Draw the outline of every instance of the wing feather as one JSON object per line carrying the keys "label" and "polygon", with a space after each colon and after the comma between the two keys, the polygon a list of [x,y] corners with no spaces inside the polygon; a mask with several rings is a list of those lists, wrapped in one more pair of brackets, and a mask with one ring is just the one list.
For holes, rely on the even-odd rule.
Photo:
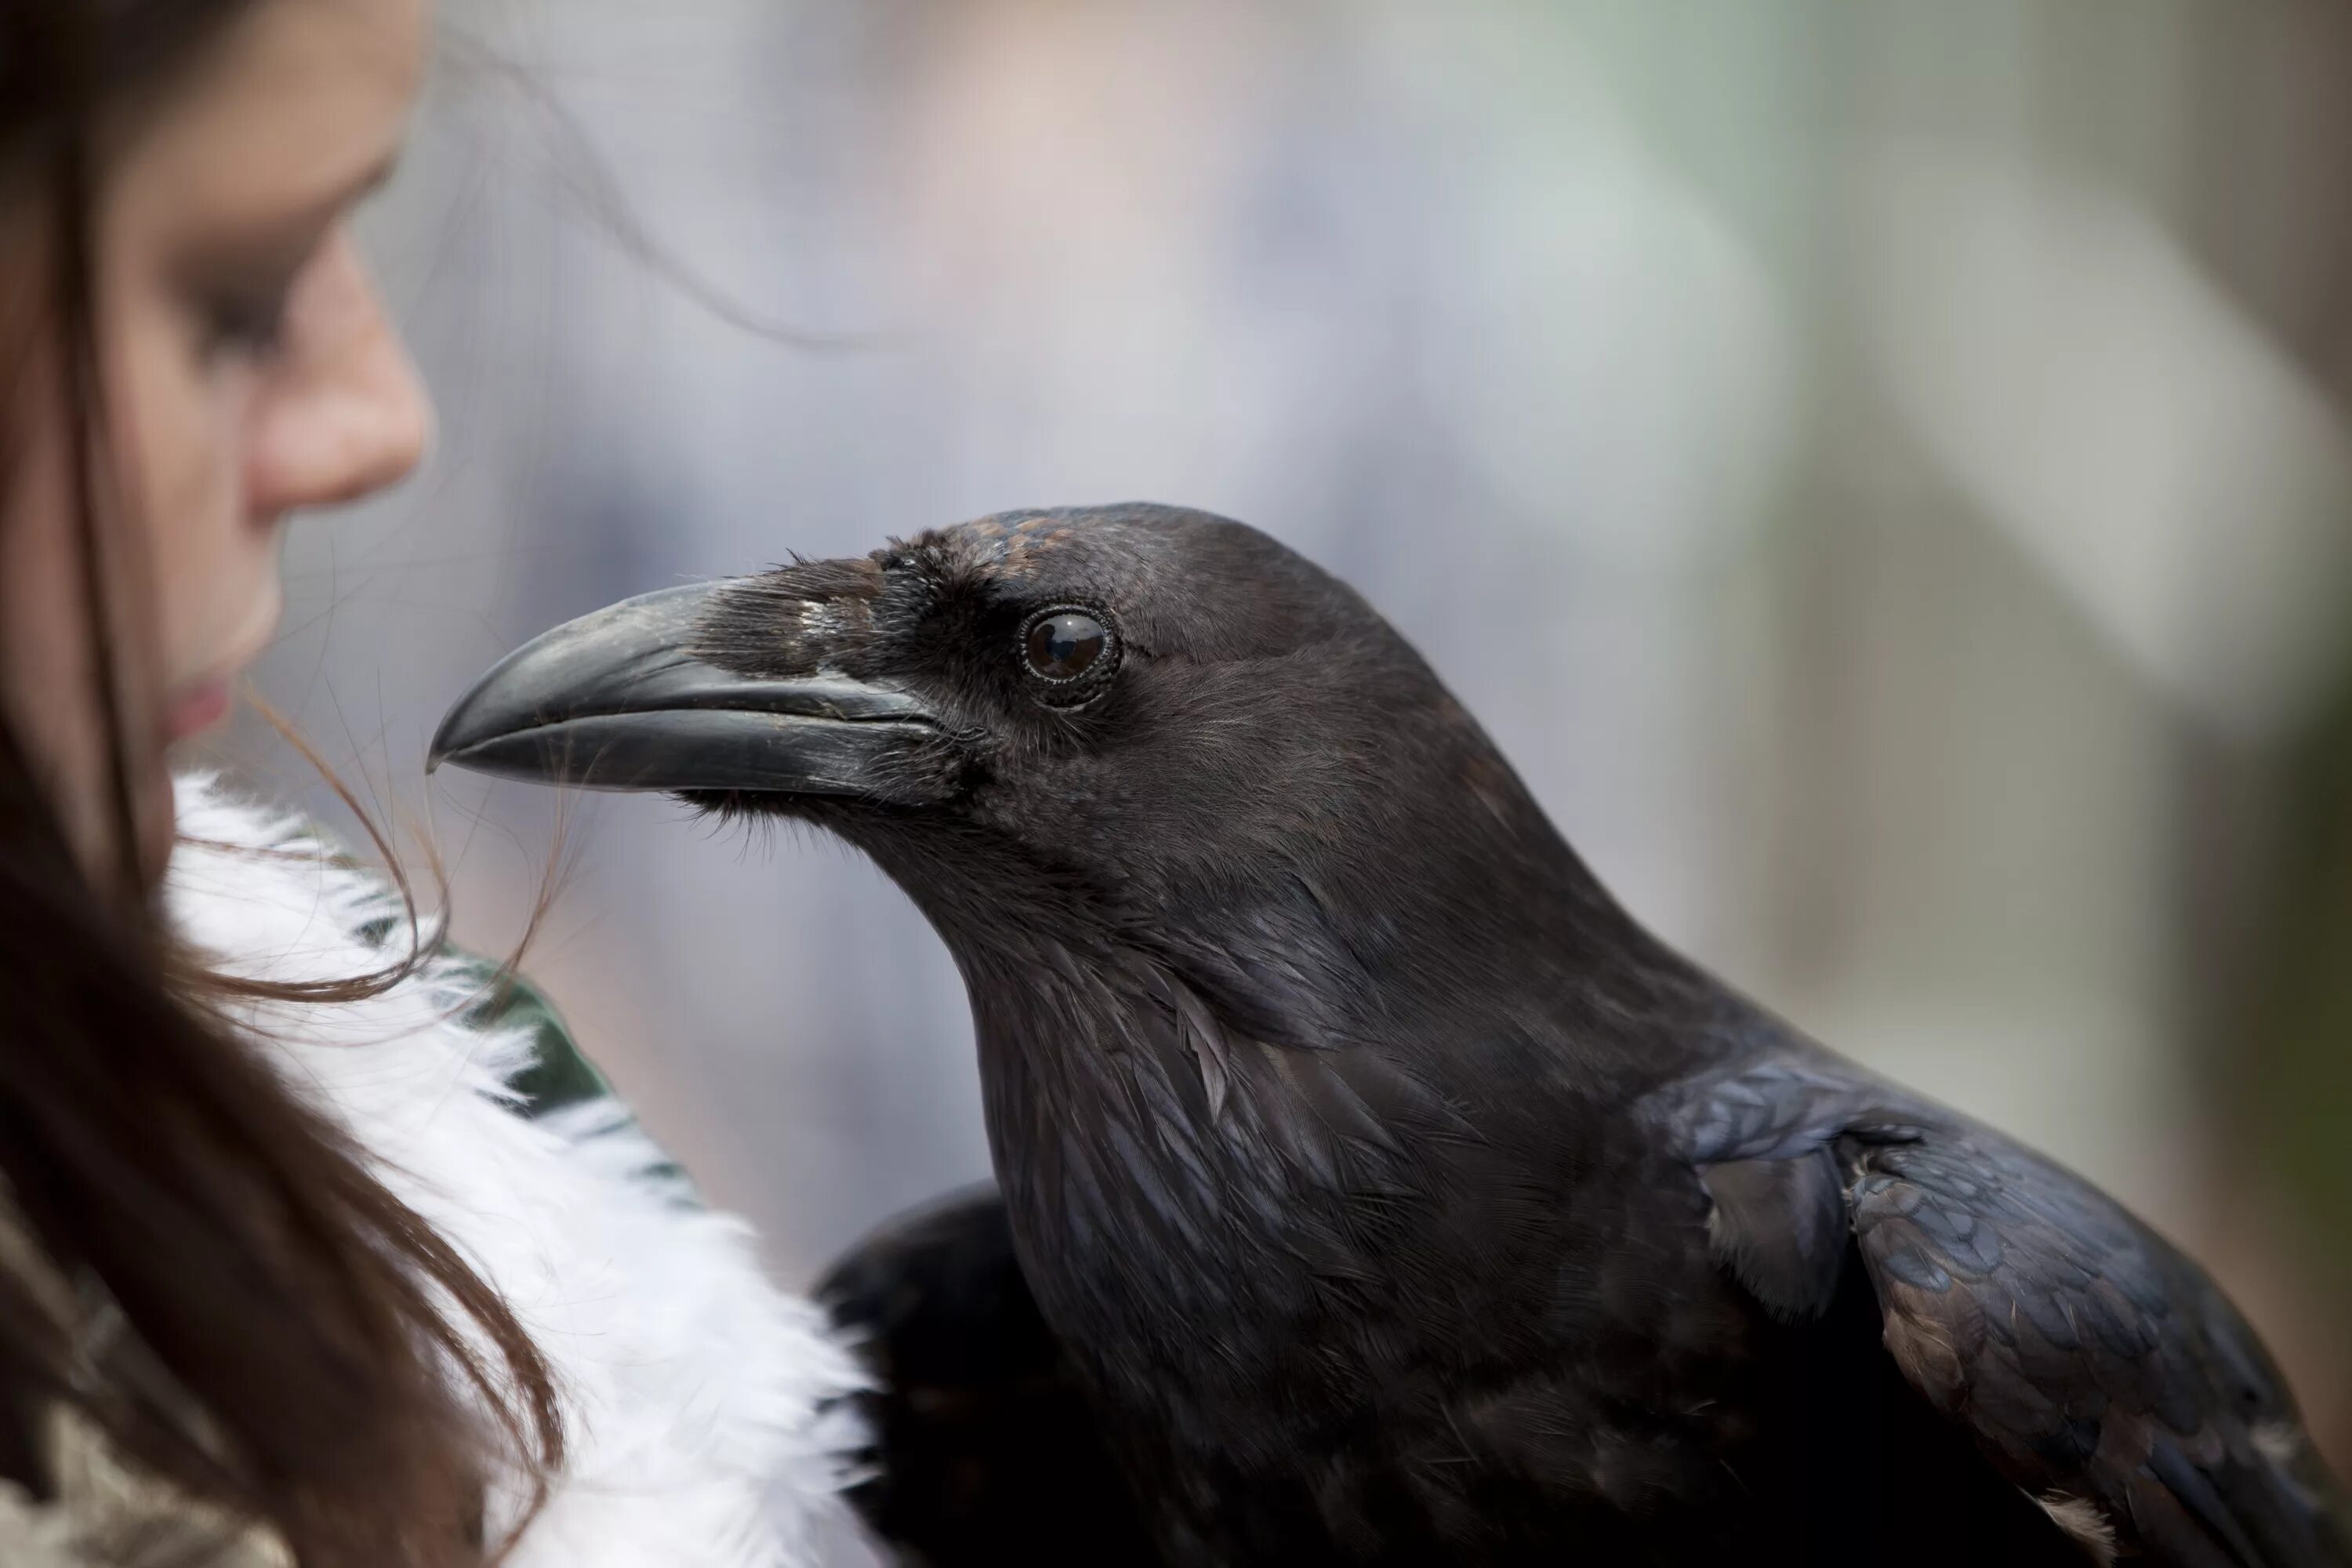
{"label": "wing feather", "polygon": [[2194,1568],[2347,1568],[2352,1555],[2340,1493],[2307,1442],[2285,1385],[2244,1321],[2198,1268],[2084,1180],[1992,1131],[1876,1082],[1822,1053],[1783,1056],[1670,1090],[1658,1108],[1716,1204],[1711,1231],[1721,1264],[1767,1308],[1782,1317],[1816,1310],[1849,1247],[1859,1254],[1880,1304],[1885,1348],[1902,1374],[1940,1414],[1967,1428],[1994,1467],[2060,1520],[2112,1530],[2122,1555]]}

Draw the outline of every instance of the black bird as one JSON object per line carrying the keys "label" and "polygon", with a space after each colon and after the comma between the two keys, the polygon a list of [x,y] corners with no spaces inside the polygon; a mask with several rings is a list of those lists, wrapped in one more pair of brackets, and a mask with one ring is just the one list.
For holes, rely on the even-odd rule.
{"label": "black bird", "polygon": [[[495,668],[444,721],[435,758],[507,775],[678,794],[718,810],[799,817],[857,845],[916,900],[953,952],[971,998],[1003,1213],[971,1204],[881,1242],[835,1279],[897,1345],[940,1333],[938,1280],[975,1271],[960,1228],[1002,1224],[1052,1340],[1014,1356],[1042,1387],[1079,1386],[1162,1561],[1173,1563],[1475,1563],[2042,1564],[2137,1561],[2194,1568],[2352,1564],[2341,1502],[2256,1336],[2198,1268],[2083,1180],[1996,1132],[1835,1057],[1654,940],[1601,889],[1480,729],[1404,641],[1345,585],[1243,524],[1162,507],[1008,513],[838,560],[634,599],[549,633]],[[981,1365],[944,1373],[1003,1391],[1017,1381]]]}
{"label": "black bird", "polygon": [[869,1526],[910,1564],[1149,1564],[1154,1555],[1148,1532],[1074,1364],[1045,1321],[1018,1267],[1008,1214],[993,1186],[985,1184],[891,1220],[852,1250],[817,1286],[815,1295],[868,1362],[877,1387],[859,1399],[874,1437],[866,1477],[850,1494]]}

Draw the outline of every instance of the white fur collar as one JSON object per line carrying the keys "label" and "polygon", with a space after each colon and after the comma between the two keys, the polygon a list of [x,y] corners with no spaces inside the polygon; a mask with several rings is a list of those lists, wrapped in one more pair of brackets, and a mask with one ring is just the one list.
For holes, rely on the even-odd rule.
{"label": "white fur collar", "polygon": [[[445,964],[371,1000],[328,1005],[250,1005],[239,1018],[265,1051],[356,1136],[384,1182],[459,1248],[511,1305],[554,1370],[564,1392],[570,1456],[548,1504],[510,1561],[519,1568],[676,1565],[679,1568],[748,1568],[815,1563],[823,1539],[841,1539],[843,1455],[858,1438],[848,1414],[822,1406],[858,1385],[859,1374],[808,1303],[779,1292],[761,1276],[747,1226],[734,1218],[678,1206],[648,1174],[660,1157],[605,1100],[539,1122],[518,1116],[501,1085],[530,1048],[528,1036],[480,1032],[452,1021],[452,1001],[467,985]],[[383,955],[355,933],[398,908],[374,876],[337,865],[300,821],[236,801],[210,778],[184,778],[177,794],[183,844],[170,867],[167,902],[176,927],[215,962],[236,973],[286,981],[345,978],[380,967]]]}

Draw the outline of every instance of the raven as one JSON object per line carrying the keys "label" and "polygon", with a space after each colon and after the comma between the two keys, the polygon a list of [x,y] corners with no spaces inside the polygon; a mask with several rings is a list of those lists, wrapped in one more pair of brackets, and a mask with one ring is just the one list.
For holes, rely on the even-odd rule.
{"label": "raven", "polygon": [[[1990,1130],[1837,1058],[1657,941],[1605,893],[1478,726],[1402,638],[1347,586],[1247,526],[1185,510],[1131,506],[1005,513],[836,560],[637,597],[551,631],[494,668],[444,721],[433,757],[507,776],[677,794],[712,809],[806,820],[860,847],[913,899],[952,952],[971,1001],[1002,1208],[963,1211],[1008,1228],[1010,1254],[1158,1552],[1169,1563],[2160,1563],[2199,1568],[2352,1564],[2344,1506],[2256,1336],[2196,1266],[2079,1177]],[[887,1246],[844,1276],[873,1298],[875,1260],[954,1255],[953,1236]]]}

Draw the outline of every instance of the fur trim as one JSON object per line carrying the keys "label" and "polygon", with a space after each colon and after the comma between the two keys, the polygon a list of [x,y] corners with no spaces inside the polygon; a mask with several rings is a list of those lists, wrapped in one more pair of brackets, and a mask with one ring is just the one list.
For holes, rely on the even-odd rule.
{"label": "fur trim", "polygon": [[[530,1049],[527,1032],[483,1032],[456,1021],[468,983],[439,962],[377,998],[336,1005],[240,1004],[235,1018],[293,1083],[352,1131],[379,1176],[467,1257],[512,1307],[560,1379],[571,1453],[548,1503],[510,1560],[519,1568],[614,1564],[730,1568],[810,1563],[847,1526],[839,1490],[860,1432],[839,1398],[862,1385],[861,1374],[809,1302],[781,1293],[761,1275],[748,1226],[735,1218],[682,1205],[653,1173],[662,1158],[607,1099],[536,1122],[517,1114],[505,1083]],[[340,864],[301,820],[234,801],[215,779],[179,780],[180,847],[170,868],[166,901],[176,930],[226,972],[276,980],[338,980],[380,968],[385,954],[357,933],[399,907],[374,875]]]}

